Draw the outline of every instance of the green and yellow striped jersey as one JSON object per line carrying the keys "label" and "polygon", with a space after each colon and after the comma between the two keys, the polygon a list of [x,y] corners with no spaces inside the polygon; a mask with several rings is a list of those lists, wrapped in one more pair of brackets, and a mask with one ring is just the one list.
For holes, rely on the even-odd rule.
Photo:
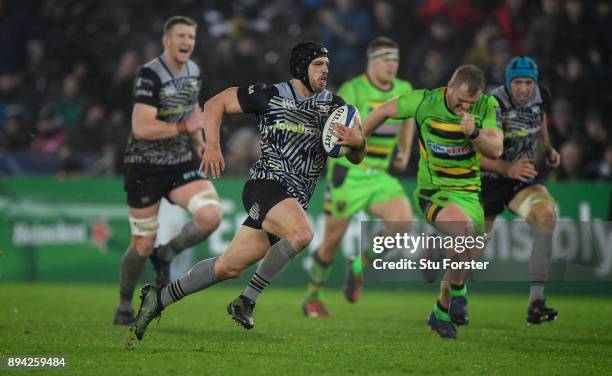
{"label": "green and yellow striped jersey", "polygon": [[[420,157],[418,169],[417,183],[420,188],[435,189],[448,189],[480,192],[480,155],[474,148],[468,137],[464,134],[460,125],[461,117],[453,113],[448,109],[445,99],[445,87],[432,90],[416,90],[406,95],[400,96],[397,101],[397,112],[399,118],[416,118],[419,141]],[[502,131],[498,116],[499,110],[499,104],[494,97],[482,94],[475,104],[468,112],[474,116],[476,126],[481,129],[490,128]]]}
{"label": "green and yellow striped jersey", "polygon": [[[391,89],[386,91],[378,88],[371,83],[367,75],[364,74],[344,83],[340,88],[337,94],[344,99],[346,103],[354,105],[359,111],[361,116],[362,121],[372,111],[385,102],[398,96],[410,93],[413,89],[409,82],[399,79],[394,79],[393,84]],[[335,159],[328,162],[334,163],[338,163],[349,168],[368,168],[385,170],[389,167],[394,148],[398,140],[401,127],[404,121],[400,119],[389,119],[384,123],[373,133],[367,139],[368,148],[367,153],[363,161],[358,165],[351,164],[346,158]]]}

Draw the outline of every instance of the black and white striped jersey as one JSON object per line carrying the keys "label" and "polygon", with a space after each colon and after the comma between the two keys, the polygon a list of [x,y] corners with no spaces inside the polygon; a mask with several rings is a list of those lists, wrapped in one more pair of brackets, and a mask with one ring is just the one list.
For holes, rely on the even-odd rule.
{"label": "black and white striped jersey", "polygon": [[306,209],[317,182],[325,165],[327,155],[323,147],[321,137],[326,120],[333,110],[345,103],[342,99],[326,90],[307,98],[300,95],[290,81],[271,85],[253,85],[238,89],[238,99],[243,112],[256,114],[257,126],[261,136],[261,156],[252,166],[249,173],[249,180],[272,180],[280,182],[289,195],[297,199],[301,206]]}
{"label": "black and white striped jersey", "polygon": [[[161,56],[144,65],[135,79],[133,89],[133,103],[140,103],[156,107],[158,111],[156,119],[169,123],[185,122],[191,114],[195,105],[202,102],[200,72],[198,66],[190,59],[181,73],[174,72]],[[158,165],[173,165],[193,161],[196,157],[191,136],[187,132],[171,138],[158,140],[141,140],[135,138],[130,134],[123,163],[128,164],[132,163]]]}
{"label": "black and white striped jersey", "polygon": [[[499,102],[501,114],[501,122],[504,134],[503,151],[501,159],[509,163],[513,163],[522,158],[527,158],[533,162],[536,146],[545,115],[549,108],[551,99],[550,93],[547,88],[537,85],[534,86],[532,97],[526,105],[522,107],[514,104],[506,87],[502,85],[494,89],[491,93]],[[499,173],[483,170],[482,176],[487,177],[502,177]]]}

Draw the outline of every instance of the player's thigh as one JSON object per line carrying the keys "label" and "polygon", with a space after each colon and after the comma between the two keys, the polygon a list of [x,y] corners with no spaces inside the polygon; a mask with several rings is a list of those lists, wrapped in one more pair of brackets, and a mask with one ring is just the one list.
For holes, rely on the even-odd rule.
{"label": "player's thigh", "polygon": [[452,236],[463,236],[469,234],[474,233],[474,224],[464,208],[457,204],[451,203],[442,208],[437,215],[433,223],[436,228],[444,233],[444,234]]}
{"label": "player's thigh", "polygon": [[519,212],[523,211],[521,207],[523,205],[532,197],[535,195],[541,197],[550,197],[550,206],[553,207],[553,202],[552,197],[548,191],[543,185],[539,184],[535,184],[527,187],[519,191],[508,204],[508,207],[514,212],[522,216]]}
{"label": "player's thigh", "polygon": [[410,230],[411,222],[413,217],[410,203],[406,197],[402,197],[383,202],[374,203],[368,208],[369,212],[386,223],[387,231],[393,233],[406,232]]}
{"label": "player's thigh", "polygon": [[553,230],[556,220],[556,215],[554,209],[554,200],[545,187],[540,184],[535,184],[527,187],[518,192],[510,202],[508,206],[512,211],[528,221],[531,225],[544,230]]}
{"label": "player's thigh", "polygon": [[351,217],[346,218],[340,217],[326,216],[325,221],[323,239],[319,247],[319,251],[327,254],[331,256],[335,255],[335,253],[351,221]]}
{"label": "player's thigh", "polygon": [[204,233],[208,233],[215,230],[221,222],[222,214],[220,206],[219,197],[212,183],[208,180],[201,179],[191,181],[172,190],[168,196],[172,202],[177,204],[187,210],[192,214],[196,225],[199,230]]}
{"label": "player's thigh", "polygon": [[210,193],[210,196],[218,198],[218,195],[213,184],[208,180],[200,179],[198,180],[194,180],[176,188],[171,191],[168,196],[171,201],[176,204],[186,209],[188,209],[189,204],[193,197],[203,192]]}
{"label": "player's thigh", "polygon": [[296,199],[292,198],[288,198],[279,202],[268,211],[262,224],[262,228],[268,232],[273,234],[281,238],[287,239],[295,249],[300,250],[306,247],[312,239],[313,235],[313,231],[311,225],[305,212]]}
{"label": "player's thigh", "polygon": [[232,240],[224,253],[218,257],[215,263],[215,269],[219,277],[224,278],[233,278],[239,276],[243,270],[262,259],[265,255],[270,247],[270,243],[268,235],[264,230],[256,229],[242,225]]}
{"label": "player's thigh", "polygon": [[[355,168],[349,169],[343,166],[335,166],[333,170],[333,177],[326,182],[326,204],[328,213],[335,217],[349,217],[358,212],[366,209],[373,196],[372,182],[365,179],[362,172]],[[336,177],[338,171],[346,171],[341,180]]]}

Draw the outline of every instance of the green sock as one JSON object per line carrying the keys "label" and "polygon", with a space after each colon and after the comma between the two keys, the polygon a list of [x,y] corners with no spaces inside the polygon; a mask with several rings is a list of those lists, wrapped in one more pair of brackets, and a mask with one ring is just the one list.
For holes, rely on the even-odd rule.
{"label": "green sock", "polygon": [[457,285],[455,285],[451,283],[449,290],[450,296],[453,297],[457,297],[461,296],[465,297],[467,294],[467,284]]}
{"label": "green sock", "polygon": [[450,318],[448,313],[448,309],[442,307],[438,301],[437,300],[434,306],[433,311],[433,312],[436,318],[440,320],[446,321],[450,321]]}
{"label": "green sock", "polygon": [[362,259],[361,255],[358,255],[353,261],[351,267],[352,267],[352,271],[354,275],[360,275],[362,272],[363,268],[362,263]]}
{"label": "green sock", "polygon": [[320,299],[323,286],[329,277],[331,270],[331,263],[325,263],[320,260],[316,250],[312,255],[312,263],[309,272],[309,278],[310,282],[307,289],[307,299]]}

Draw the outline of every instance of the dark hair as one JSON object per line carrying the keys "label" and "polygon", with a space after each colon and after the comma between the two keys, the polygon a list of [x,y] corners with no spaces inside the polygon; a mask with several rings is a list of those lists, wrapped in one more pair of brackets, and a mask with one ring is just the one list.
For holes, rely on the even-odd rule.
{"label": "dark hair", "polygon": [[368,55],[378,49],[387,47],[388,48],[395,48],[399,49],[399,44],[393,40],[389,38],[383,36],[379,36],[374,39],[368,44],[367,49],[367,53]]}
{"label": "dark hair", "polygon": [[463,65],[457,68],[453,74],[450,80],[454,87],[458,87],[463,84],[467,84],[468,94],[473,95],[479,91],[484,90],[485,86],[485,80],[484,75],[481,69],[474,65],[470,64],[468,65]]}
{"label": "dark hair", "polygon": [[175,25],[185,25],[193,27],[197,30],[197,23],[192,19],[188,17],[182,16],[174,16],[170,18],[165,22],[163,27],[164,35],[167,35]]}

